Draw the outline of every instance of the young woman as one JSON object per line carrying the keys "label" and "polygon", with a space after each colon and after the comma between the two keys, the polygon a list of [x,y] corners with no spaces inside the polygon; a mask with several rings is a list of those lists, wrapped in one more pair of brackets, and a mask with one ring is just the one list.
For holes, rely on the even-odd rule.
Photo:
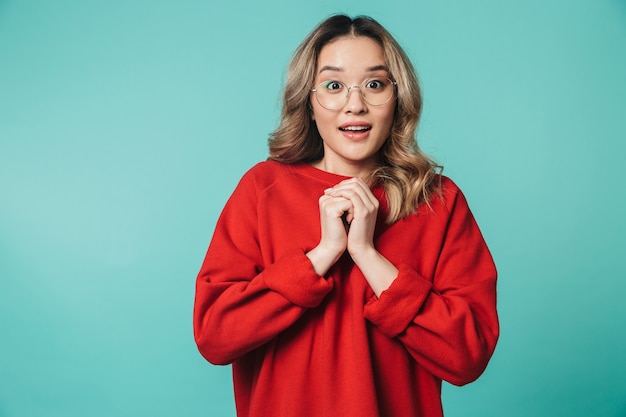
{"label": "young woman", "polygon": [[438,167],[420,151],[414,136],[421,110],[420,90],[410,61],[392,36],[372,18],[338,15],[323,21],[299,46],[289,68],[280,125],[269,140],[270,158],[247,171],[222,211],[198,278],[193,320],[195,339],[202,355],[213,364],[232,364],[238,417],[385,417],[442,416],[441,380],[460,385],[474,381],[485,368],[493,352],[499,331],[496,309],[496,267],[462,193],[451,180],[438,174]]}

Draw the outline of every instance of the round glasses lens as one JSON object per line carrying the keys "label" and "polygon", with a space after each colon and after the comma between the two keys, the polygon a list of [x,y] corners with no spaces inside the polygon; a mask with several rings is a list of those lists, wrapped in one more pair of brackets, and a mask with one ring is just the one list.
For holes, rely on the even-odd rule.
{"label": "round glasses lens", "polygon": [[355,89],[358,89],[361,96],[365,103],[374,106],[380,106],[385,104],[393,98],[395,90],[395,83],[388,78],[384,77],[372,78],[366,80],[359,86],[346,87],[342,82],[334,80],[330,80],[322,82],[314,89],[318,103],[325,108],[333,110],[340,109],[347,103],[350,92]]}

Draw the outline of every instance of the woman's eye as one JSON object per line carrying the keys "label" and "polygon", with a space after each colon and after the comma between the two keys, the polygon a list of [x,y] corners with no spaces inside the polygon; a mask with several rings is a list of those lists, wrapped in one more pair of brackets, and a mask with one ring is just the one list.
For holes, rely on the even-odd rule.
{"label": "woman's eye", "polygon": [[380,80],[368,80],[366,84],[366,88],[371,89],[380,89],[384,87],[384,82]]}
{"label": "woman's eye", "polygon": [[324,86],[327,90],[339,90],[343,87],[342,83],[341,83],[337,81],[329,81],[325,83]]}

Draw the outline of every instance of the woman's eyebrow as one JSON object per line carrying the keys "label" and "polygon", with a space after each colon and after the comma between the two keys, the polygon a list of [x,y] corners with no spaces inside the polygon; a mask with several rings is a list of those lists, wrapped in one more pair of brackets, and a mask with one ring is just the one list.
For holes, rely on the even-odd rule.
{"label": "woman's eyebrow", "polygon": [[[344,71],[344,69],[340,67],[326,65],[319,69],[321,70],[317,73],[320,74],[325,71],[342,72]],[[389,72],[387,66],[383,65],[377,65],[372,67],[366,68],[366,72],[373,72],[383,70]]]}
{"label": "woman's eyebrow", "polygon": [[322,67],[318,73],[319,74],[320,74],[325,71],[331,71],[338,72],[342,72],[343,70],[342,68],[333,66],[326,65]]}
{"label": "woman's eyebrow", "polygon": [[368,72],[373,72],[383,70],[389,72],[388,67],[384,65],[376,65],[378,66],[374,66],[367,69]]}

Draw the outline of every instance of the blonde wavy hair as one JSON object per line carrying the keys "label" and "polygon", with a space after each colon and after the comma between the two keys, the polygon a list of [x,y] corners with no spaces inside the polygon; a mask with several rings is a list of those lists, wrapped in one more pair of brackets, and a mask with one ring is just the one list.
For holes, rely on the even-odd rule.
{"label": "blonde wavy hair", "polygon": [[355,37],[364,36],[372,39],[381,45],[390,76],[397,84],[395,113],[390,135],[379,151],[377,166],[363,179],[370,185],[381,184],[385,190],[389,208],[388,223],[393,223],[415,212],[421,203],[429,204],[433,194],[440,189],[440,173],[442,168],[419,149],[415,136],[422,109],[422,95],[414,68],[406,54],[388,31],[374,19],[366,16],[360,16],[353,19],[345,15],[334,15],[320,23],[304,40],[295,51],[288,69],[279,126],[271,135],[269,141],[270,160],[291,164],[300,163],[311,163],[321,160],[324,154],[322,139],[312,118],[311,96],[319,55],[322,48],[335,39],[348,36]]}

